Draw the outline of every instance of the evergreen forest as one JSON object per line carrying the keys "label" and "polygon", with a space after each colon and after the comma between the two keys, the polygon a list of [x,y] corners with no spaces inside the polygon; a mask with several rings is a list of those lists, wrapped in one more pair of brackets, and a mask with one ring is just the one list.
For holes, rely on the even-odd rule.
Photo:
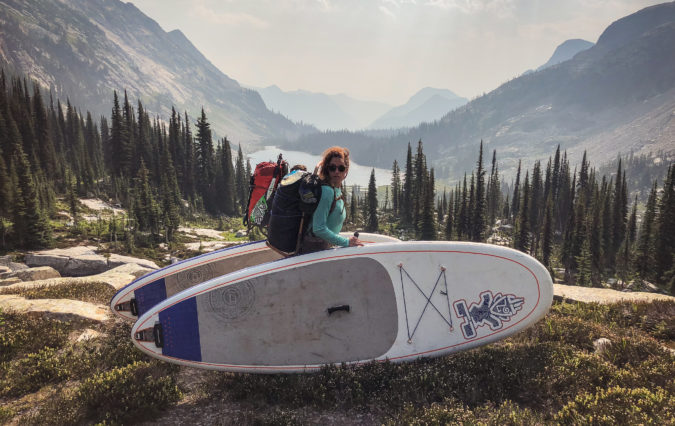
{"label": "evergreen forest", "polygon": [[[56,244],[51,225],[61,209],[67,208],[72,227],[78,227],[78,199],[97,197],[123,207],[127,213],[111,219],[100,233],[102,238],[125,242],[126,251],[133,252],[136,245],[149,246],[175,241],[179,225],[198,216],[240,218],[248,200],[251,167],[239,145],[235,153],[231,142],[225,137],[215,140],[203,108],[195,121],[186,113],[173,110],[170,117],[151,117],[140,101],[130,102],[126,93],[112,93],[111,117],[94,117],[66,101],[56,100],[35,83],[29,84],[25,78],[8,76],[0,72],[0,251],[49,247]],[[378,189],[373,172],[365,195],[355,187],[347,192],[348,229],[391,234],[404,239],[473,241],[508,245],[535,257],[548,267],[554,277],[566,283],[596,287],[611,281],[622,286],[635,278],[657,284],[664,290],[675,291],[675,167],[667,154],[658,153],[658,168],[649,156],[618,157],[613,164],[594,168],[585,154],[579,167],[569,163],[566,152],[557,148],[546,161],[536,161],[530,169],[519,165],[515,180],[507,185],[500,176],[496,150],[488,160],[482,142],[476,141],[477,159],[474,170],[449,190],[439,191],[433,168],[428,167],[421,139],[414,152],[409,143],[404,164],[393,162],[391,182],[385,188],[384,202],[378,202]]]}

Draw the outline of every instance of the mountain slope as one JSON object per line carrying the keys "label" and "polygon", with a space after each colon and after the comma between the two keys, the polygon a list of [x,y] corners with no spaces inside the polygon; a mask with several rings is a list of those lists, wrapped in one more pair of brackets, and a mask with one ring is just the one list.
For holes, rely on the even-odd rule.
{"label": "mountain slope", "polygon": [[388,105],[377,102],[358,100],[345,95],[331,95],[300,90],[285,92],[276,86],[271,86],[257,89],[268,108],[284,115],[292,120],[311,124],[322,130],[350,129],[354,130],[363,128],[390,107]]}
{"label": "mountain slope", "polygon": [[165,32],[157,23],[145,15],[132,4],[113,0],[47,0],[36,2],[17,0],[0,0],[0,64],[8,70],[25,74],[47,87],[52,87],[56,96],[63,100],[67,97],[75,105],[96,114],[110,115],[113,89],[119,92],[126,90],[132,103],[139,99],[150,113],[167,119],[172,105],[194,117],[198,115],[203,105],[214,130],[220,135],[227,135],[232,142],[256,143],[270,137],[282,135],[296,137],[303,129],[283,117],[268,111],[257,92],[243,88],[234,80],[226,76],[204,57],[179,30]]}
{"label": "mountain slope", "polygon": [[468,99],[458,96],[449,90],[445,89],[436,89],[428,87],[419,91],[409,99],[407,103],[392,109],[380,117],[367,127],[371,129],[385,128],[397,128],[418,126],[421,122],[428,122],[440,118],[450,111],[467,103]]}
{"label": "mountain slope", "polygon": [[[395,158],[402,162],[407,144],[422,139],[425,151],[439,178],[456,178],[472,168],[476,158],[480,139],[485,142],[487,152],[497,148],[501,171],[513,171],[520,157],[526,162],[551,156],[558,144],[567,151],[572,162],[579,161],[584,150],[588,150],[591,160],[597,164],[615,158],[620,153],[675,150],[675,117],[672,113],[675,108],[675,2],[649,7],[615,22],[606,29],[595,46],[556,66],[519,77],[451,112],[437,122],[424,124],[392,138],[370,138],[363,135],[339,136],[348,142],[355,160],[389,168]],[[332,135],[325,135],[323,139],[303,140],[303,144],[316,143],[324,147]]]}

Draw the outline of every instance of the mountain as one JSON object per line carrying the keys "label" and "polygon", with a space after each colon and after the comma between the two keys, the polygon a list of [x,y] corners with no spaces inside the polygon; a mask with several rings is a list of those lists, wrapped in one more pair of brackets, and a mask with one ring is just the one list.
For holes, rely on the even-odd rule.
{"label": "mountain", "polygon": [[133,5],[116,0],[45,0],[28,2],[23,0],[1,0],[0,5],[0,66],[11,72],[24,74],[53,90],[55,96],[64,101],[68,98],[72,105],[110,117],[113,100],[113,89],[122,95],[125,89],[131,102],[141,101],[148,112],[168,119],[173,105],[180,112],[186,111],[192,118],[198,116],[203,106],[213,129],[221,136],[226,136],[234,143],[259,143],[269,137],[282,135],[292,138],[307,130],[268,110],[257,92],[243,88],[208,61],[179,30],[167,32]]}
{"label": "mountain", "polygon": [[646,8],[613,23],[603,32],[596,45],[557,65],[513,79],[494,90],[447,114],[436,122],[423,124],[392,137],[369,137],[363,134],[325,134],[311,139],[301,138],[297,143],[319,152],[320,148],[341,140],[350,149],[356,162],[390,168],[394,159],[403,163],[407,145],[422,140],[425,153],[438,178],[455,179],[472,170],[477,157],[479,141],[483,140],[487,154],[496,148],[501,170],[511,174],[522,157],[525,166],[537,159],[546,159],[554,152],[558,144],[566,151],[572,164],[579,162],[584,151],[588,151],[589,159],[596,164],[615,159],[618,154],[675,151],[675,54],[675,1]]}
{"label": "mountain", "polygon": [[594,44],[588,41],[580,39],[572,39],[564,42],[556,48],[550,59],[536,70],[539,71],[573,58],[577,53],[591,48]]}
{"label": "mountain", "polygon": [[277,111],[292,120],[298,122],[308,123],[322,130],[334,130],[345,129],[356,130],[364,128],[373,120],[387,110],[391,106],[378,102],[358,100],[343,94],[331,95],[300,90],[285,92],[278,87],[274,85],[264,88],[256,88],[269,109]]}
{"label": "mountain", "polygon": [[370,124],[367,128],[374,129],[399,128],[416,126],[423,122],[429,122],[440,118],[450,111],[467,103],[468,99],[458,96],[449,90],[445,89],[437,89],[428,87],[422,89],[410,98],[407,103],[392,109]]}

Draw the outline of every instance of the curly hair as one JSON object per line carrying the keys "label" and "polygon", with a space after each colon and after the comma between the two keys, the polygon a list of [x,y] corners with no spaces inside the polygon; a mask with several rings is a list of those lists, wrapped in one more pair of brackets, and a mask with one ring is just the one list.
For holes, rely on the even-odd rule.
{"label": "curly hair", "polygon": [[350,153],[347,148],[337,146],[333,146],[325,150],[322,155],[322,159],[320,163],[319,168],[318,175],[322,180],[327,181],[330,179],[327,167],[332,159],[335,157],[342,158],[348,171],[350,163],[349,158]]}

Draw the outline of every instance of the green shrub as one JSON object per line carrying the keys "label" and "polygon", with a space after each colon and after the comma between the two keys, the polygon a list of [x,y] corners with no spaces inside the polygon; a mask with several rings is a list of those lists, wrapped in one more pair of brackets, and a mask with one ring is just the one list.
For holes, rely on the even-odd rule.
{"label": "green shrub", "polygon": [[575,399],[560,410],[555,416],[555,420],[561,424],[580,425],[586,424],[601,425],[632,424],[672,424],[675,414],[675,397],[660,388],[653,392],[643,388],[629,389],[618,387],[613,387],[606,390],[600,389],[595,393],[587,393],[578,395]]}
{"label": "green shrub", "polygon": [[661,387],[671,394],[675,394],[675,355],[665,352],[660,356],[653,356],[639,364],[635,365],[629,365],[625,368],[620,370],[610,382],[610,386],[619,386],[629,388],[636,388],[643,387],[653,391],[655,389]]}
{"label": "green shrub", "polygon": [[9,422],[15,415],[14,411],[8,407],[3,407],[5,406],[0,405],[0,424],[10,423]]}
{"label": "green shrub", "polygon": [[44,347],[59,348],[66,344],[70,330],[70,324],[66,322],[48,320],[27,315],[4,311],[0,311],[0,363],[9,361],[15,357],[20,356],[24,354],[36,352]]}
{"label": "green shrub", "polygon": [[407,404],[402,413],[391,420],[388,424],[423,425],[473,424],[482,425],[514,425],[540,424],[544,421],[540,416],[528,409],[524,409],[510,401],[505,401],[497,407],[490,403],[471,409],[453,398],[440,403],[435,403],[428,407],[418,409],[411,404]]}
{"label": "green shrub", "polygon": [[95,303],[107,304],[117,291],[108,284],[103,282],[79,283],[76,282],[67,284],[32,287],[33,288],[7,289],[0,289],[0,294],[16,294],[27,299],[69,299]]}
{"label": "green shrub", "polygon": [[85,418],[100,421],[120,422],[135,421],[148,418],[163,408],[179,400],[181,395],[173,375],[166,375],[166,369],[156,363],[142,362],[136,362],[130,365],[92,376],[81,384],[77,392],[77,399],[81,402]]}
{"label": "green shrub", "polygon": [[45,348],[36,353],[29,354],[24,358],[3,364],[0,370],[0,396],[16,396],[23,395],[38,390],[45,385],[58,382],[68,377],[68,371],[64,366],[61,359],[54,348],[45,347]]}
{"label": "green shrub", "polygon": [[641,335],[629,335],[617,339],[610,344],[606,346],[602,352],[602,357],[615,365],[622,367],[628,364],[639,364],[653,356],[665,355],[666,351],[658,342],[652,339],[642,337]]}

